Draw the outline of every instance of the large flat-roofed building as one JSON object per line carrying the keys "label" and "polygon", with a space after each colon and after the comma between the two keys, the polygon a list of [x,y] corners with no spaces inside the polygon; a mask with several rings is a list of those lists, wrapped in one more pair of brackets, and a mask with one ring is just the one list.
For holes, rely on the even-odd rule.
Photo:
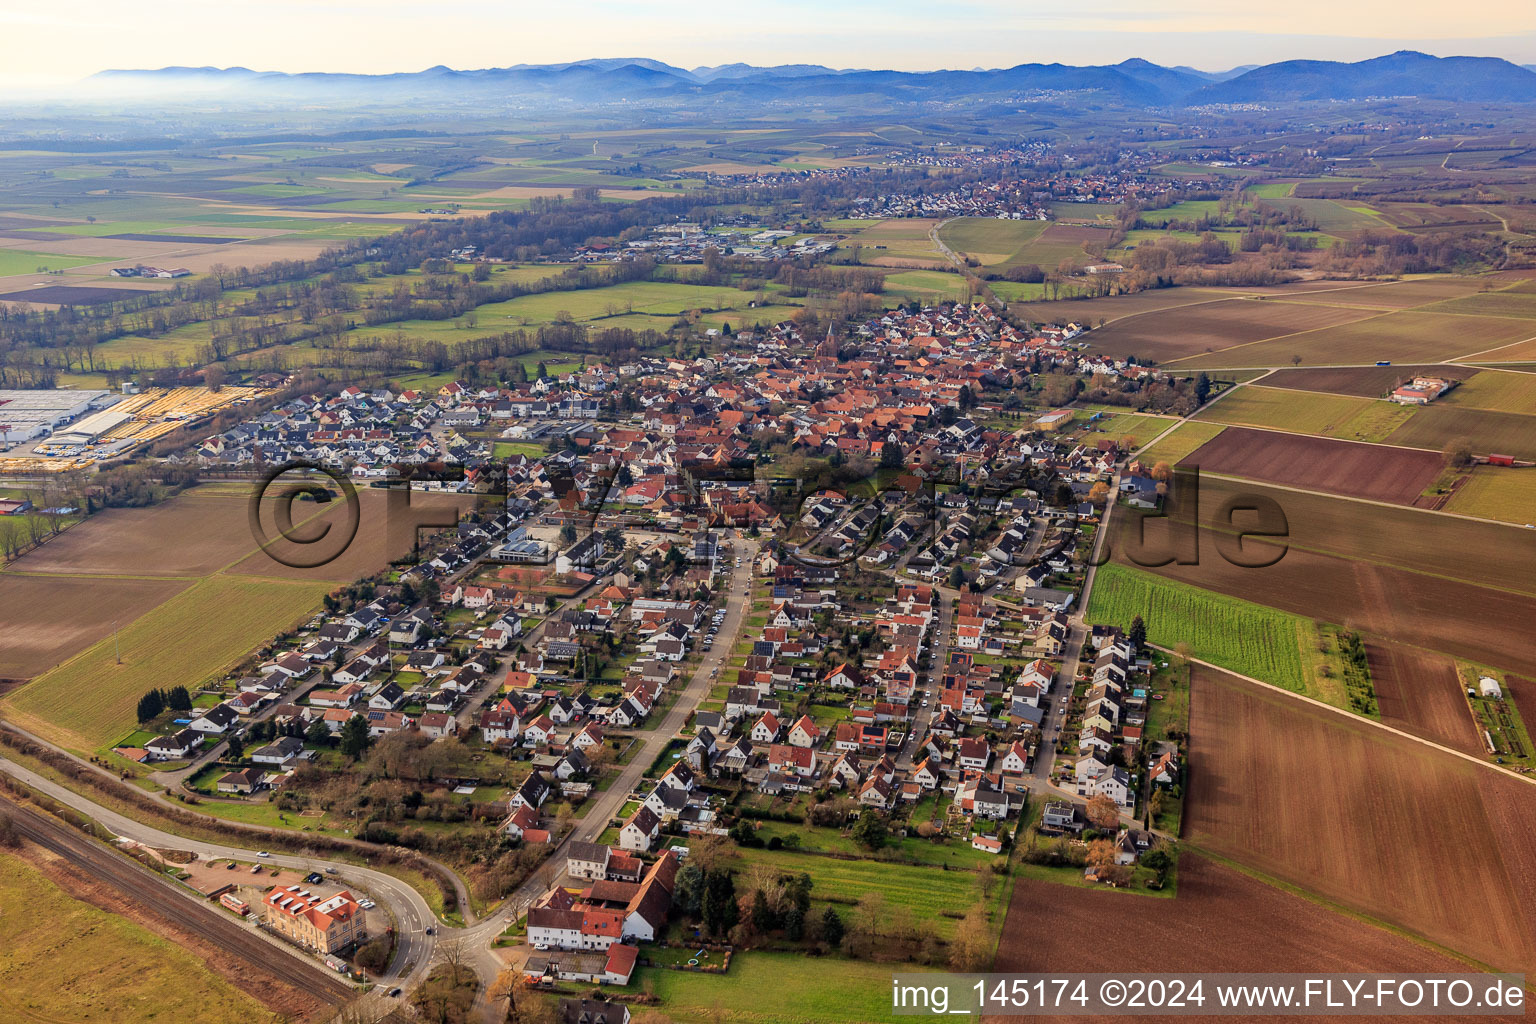
{"label": "large flat-roofed building", "polygon": [[27,441],[46,436],[56,428],[94,409],[101,409],[120,399],[107,390],[49,389],[0,389],[0,441]]}
{"label": "large flat-roofed building", "polygon": [[321,898],[297,885],[273,888],[264,901],[264,916],[269,927],[299,945],[323,953],[332,953],[364,940],[367,936],[364,913],[358,903],[349,891],[344,890],[328,897]]}

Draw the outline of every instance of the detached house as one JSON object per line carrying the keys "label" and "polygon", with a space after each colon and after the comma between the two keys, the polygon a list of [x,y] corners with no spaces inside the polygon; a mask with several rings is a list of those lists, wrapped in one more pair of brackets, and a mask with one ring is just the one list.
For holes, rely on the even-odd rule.
{"label": "detached house", "polygon": [[631,851],[648,852],[659,835],[661,820],[650,808],[641,805],[623,825],[619,833],[619,844],[622,849]]}
{"label": "detached house", "polygon": [[756,743],[777,743],[782,728],[778,720],[771,712],[767,712],[755,723],[749,733],[749,737]]}
{"label": "detached house", "polygon": [[788,735],[788,743],[796,747],[813,748],[819,745],[822,737],[822,731],[815,724],[809,716],[805,714],[791,728]]}
{"label": "detached house", "polygon": [[770,749],[768,763],[770,770],[795,775],[802,778],[810,778],[815,776],[817,767],[817,754],[815,750],[805,746],[786,744],[773,744]]}
{"label": "detached house", "polygon": [[206,710],[203,714],[191,720],[188,727],[196,732],[213,735],[223,735],[238,721],[239,715],[226,704],[220,704]]}

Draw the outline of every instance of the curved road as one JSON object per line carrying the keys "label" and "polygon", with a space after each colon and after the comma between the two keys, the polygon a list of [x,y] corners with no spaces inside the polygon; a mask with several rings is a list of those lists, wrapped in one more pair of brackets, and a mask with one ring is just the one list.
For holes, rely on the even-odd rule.
{"label": "curved road", "polygon": [[[328,863],[325,858],[277,854],[258,859],[259,851],[190,839],[157,829],[92,801],[8,759],[0,758],[0,770],[64,805],[88,815],[119,837],[155,848],[189,850],[204,860],[226,859],[277,865],[309,872]],[[396,955],[385,977],[397,985],[413,984],[423,978],[431,961],[437,937],[425,935],[425,928],[436,920],[426,900],[409,885],[381,871],[336,861],[337,878],[388,907],[395,920],[398,942]],[[278,944],[313,964],[319,963],[291,946]],[[391,987],[387,982],[380,985],[380,989]]]}

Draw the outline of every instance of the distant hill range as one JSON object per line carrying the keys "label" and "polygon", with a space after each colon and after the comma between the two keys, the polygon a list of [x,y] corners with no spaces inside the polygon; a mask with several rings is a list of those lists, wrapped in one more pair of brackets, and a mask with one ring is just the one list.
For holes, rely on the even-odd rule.
{"label": "distant hill range", "polygon": [[378,75],[260,72],[242,68],[186,68],[103,71],[82,84],[92,93],[181,95],[196,100],[401,102],[406,101],[468,102],[479,101],[680,104],[696,101],[760,103],[842,102],[864,104],[991,99],[1006,100],[1053,94],[1092,93],[1105,102],[1138,107],[1178,107],[1224,104],[1362,100],[1381,97],[1410,97],[1461,102],[1536,103],[1536,71],[1493,57],[1436,57],[1411,50],[1354,63],[1300,60],[1214,72],[1160,66],[1138,58],[1107,66],[1024,64],[1005,69],[917,72],[833,69],[817,65],[758,66],[733,64],[687,70],[646,58],[615,58],[478,70],[455,70],[440,65],[418,72]]}

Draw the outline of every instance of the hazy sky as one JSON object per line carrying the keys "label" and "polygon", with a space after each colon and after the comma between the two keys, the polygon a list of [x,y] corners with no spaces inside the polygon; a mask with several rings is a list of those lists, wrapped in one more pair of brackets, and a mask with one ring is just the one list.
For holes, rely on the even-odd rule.
{"label": "hazy sky", "polygon": [[1208,0],[1109,0],[1079,4],[1025,0],[689,0],[583,0],[570,4],[497,0],[79,0],[56,4],[0,0],[0,81],[10,85],[69,82],[103,69],[187,65],[244,66],[263,70],[381,72],[417,70],[437,64],[467,68],[564,61],[597,56],[647,56],[685,67],[741,61],[757,64],[800,63],[913,70],[1010,66],[1025,62],[1112,63],[1132,56],[1211,69],[1300,57],[1352,60],[1410,47],[1441,55],[1475,54],[1536,64],[1536,3],[1531,0],[1341,0],[1289,0],[1282,4]]}

